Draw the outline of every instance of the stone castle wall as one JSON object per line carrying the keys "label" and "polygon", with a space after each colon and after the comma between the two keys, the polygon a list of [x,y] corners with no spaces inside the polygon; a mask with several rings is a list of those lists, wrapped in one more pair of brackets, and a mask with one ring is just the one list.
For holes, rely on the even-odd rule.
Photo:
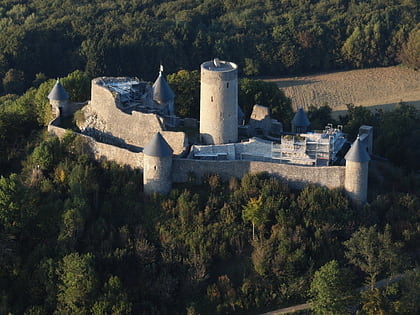
{"label": "stone castle wall", "polygon": [[174,159],[172,177],[173,182],[186,182],[191,174],[195,176],[198,182],[202,181],[203,177],[209,174],[219,174],[225,181],[231,177],[242,178],[245,174],[250,173],[266,172],[281,180],[288,182],[291,187],[300,189],[311,183],[316,184],[330,188],[344,187],[345,173],[345,167],[339,166],[318,167],[290,165],[264,162],[239,160],[231,161],[216,161],[202,160],[180,159]]}
{"label": "stone castle wall", "polygon": [[[100,160],[104,160],[113,161],[122,166],[128,166],[134,169],[134,168],[143,169],[143,153],[132,152],[126,149],[121,148],[111,145],[95,141],[94,139],[88,136],[78,133],[77,132],[77,136],[83,138],[89,146],[92,154],[95,159]],[[58,119],[54,119],[48,126],[48,132],[56,136],[60,139],[64,137],[65,133],[68,132],[67,129],[57,126]]]}
{"label": "stone castle wall", "polygon": [[[281,180],[288,182],[291,187],[302,189],[308,183],[318,184],[330,188],[344,187],[345,173],[345,167],[339,166],[318,167],[290,165],[274,163],[254,161],[237,160],[229,161],[219,161],[184,159],[174,158],[172,165],[172,181],[176,183],[186,182],[192,173],[200,183],[204,177],[209,174],[219,174],[225,181],[231,177],[242,178],[245,174],[250,173],[266,172]],[[92,149],[92,152],[96,160],[106,160],[113,161],[122,166],[126,165],[130,167],[143,170],[143,162],[144,156],[142,152],[137,153],[111,145],[98,142],[92,138],[81,134],[76,134],[80,137],[84,138]],[[55,120],[47,127],[50,133],[62,138],[67,130],[58,126],[54,125]]]}
{"label": "stone castle wall", "polygon": [[[185,133],[181,132],[168,131],[164,131],[163,122],[161,118],[156,114],[152,113],[144,113],[136,111],[124,112],[118,108],[118,99],[117,94],[113,92],[104,86],[97,83],[102,79],[100,78],[92,80],[91,97],[91,102],[84,111],[89,115],[93,113],[97,114],[97,120],[102,123],[97,127],[98,131],[105,133],[117,138],[123,139],[127,144],[143,148],[157,132],[160,132],[165,139],[173,149],[175,155],[180,154],[187,148],[187,139]],[[95,128],[94,124],[92,127]]]}

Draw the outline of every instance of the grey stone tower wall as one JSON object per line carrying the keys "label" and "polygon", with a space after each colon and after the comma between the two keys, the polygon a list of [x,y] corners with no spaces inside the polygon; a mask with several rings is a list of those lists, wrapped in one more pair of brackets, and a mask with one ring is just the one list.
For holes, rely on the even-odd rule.
{"label": "grey stone tower wall", "polygon": [[368,161],[362,163],[358,162],[346,161],[344,188],[351,200],[357,204],[363,204],[367,201],[368,178]]}
{"label": "grey stone tower wall", "polygon": [[172,172],[172,156],[164,157],[159,157],[151,156],[144,154],[144,167],[143,174],[144,190],[145,194],[158,193],[166,194],[166,193],[170,192],[172,185],[171,170]]}
{"label": "grey stone tower wall", "polygon": [[50,104],[52,108],[52,110],[54,117],[66,117],[71,115],[72,113],[69,108],[69,102],[66,100],[50,100]]}
{"label": "grey stone tower wall", "polygon": [[237,65],[233,63],[229,62],[220,61],[222,67],[214,67],[213,61],[209,61],[201,64],[201,81],[200,104],[200,133],[201,141],[205,144],[220,144],[237,142],[238,138],[238,92],[237,69]]}

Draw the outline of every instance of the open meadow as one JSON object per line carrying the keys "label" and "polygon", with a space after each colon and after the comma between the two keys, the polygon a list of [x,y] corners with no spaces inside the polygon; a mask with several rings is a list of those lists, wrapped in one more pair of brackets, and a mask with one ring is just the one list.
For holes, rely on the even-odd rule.
{"label": "open meadow", "polygon": [[337,117],[338,115],[343,114],[346,109],[346,104],[352,103],[356,106],[366,106],[372,108],[379,108],[390,109],[401,101],[412,104],[420,109],[420,72],[403,67],[393,66],[393,67],[365,69],[327,73],[295,77],[271,78],[263,79],[266,81],[274,82],[284,91],[286,95],[292,99],[292,104],[294,109],[301,107],[307,109],[310,105],[321,106],[327,103],[333,110],[333,116]]}

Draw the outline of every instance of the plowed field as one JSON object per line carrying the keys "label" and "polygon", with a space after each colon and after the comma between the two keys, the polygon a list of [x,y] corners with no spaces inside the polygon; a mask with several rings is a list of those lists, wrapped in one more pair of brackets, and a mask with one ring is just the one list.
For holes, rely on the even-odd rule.
{"label": "plowed field", "polygon": [[412,104],[420,109],[420,71],[416,71],[401,67],[387,67],[337,72],[295,77],[275,78],[266,79],[266,81],[275,82],[280,88],[284,90],[285,94],[292,99],[293,108],[302,107],[305,109],[310,105],[320,106],[326,104],[332,107],[334,115],[342,114],[346,108],[346,104],[352,103],[357,106],[365,106],[373,108],[391,108],[402,101]]}

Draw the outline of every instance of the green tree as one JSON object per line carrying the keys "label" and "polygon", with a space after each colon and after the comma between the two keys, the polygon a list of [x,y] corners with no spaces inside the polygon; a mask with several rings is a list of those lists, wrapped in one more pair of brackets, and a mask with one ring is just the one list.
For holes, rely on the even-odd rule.
{"label": "green tree", "polygon": [[5,94],[20,94],[24,92],[25,83],[24,80],[24,75],[23,71],[15,69],[9,69],[5,74],[5,75],[2,82],[3,84],[3,89]]}
{"label": "green tree", "polygon": [[257,197],[259,198],[251,198],[245,206],[243,206],[243,210],[242,215],[244,221],[246,221],[251,222],[252,226],[252,231],[253,239],[255,239],[255,226],[259,227],[263,225],[267,220],[266,212],[264,207],[263,206],[262,196]]}
{"label": "green tree", "polygon": [[376,226],[373,226],[368,228],[362,227],[352,235],[350,239],[344,243],[347,249],[345,255],[349,261],[351,263],[363,271],[367,275],[366,282],[370,290],[374,289],[379,276],[388,276],[397,272],[402,264],[402,258],[400,255],[401,244],[392,242],[389,226],[385,228],[384,233],[378,232]]}
{"label": "green tree", "polygon": [[60,314],[88,314],[96,292],[97,282],[95,271],[93,267],[93,256],[90,254],[71,253],[71,254],[64,256],[57,271],[58,279],[57,309],[56,312]]}
{"label": "green tree", "polygon": [[291,106],[291,100],[285,96],[283,92],[279,89],[275,83],[262,81],[263,80],[253,80],[245,78],[239,80],[238,93],[238,102],[245,115],[247,120],[250,116],[254,105],[257,104],[271,108],[270,109],[270,113],[271,117],[277,119],[283,123],[286,128],[290,124],[293,114]]}
{"label": "green tree", "polygon": [[394,306],[396,313],[401,314],[420,314],[420,306],[418,302],[420,299],[420,271],[418,267],[413,270],[405,273],[404,277],[401,281],[400,286],[400,295],[399,300],[395,301]]}
{"label": "green tree", "polygon": [[62,225],[60,233],[58,237],[58,241],[63,241],[69,248],[73,248],[75,243],[82,234],[84,230],[85,221],[79,210],[73,208],[68,210],[63,214],[62,219]]}
{"label": "green tree", "polygon": [[48,80],[47,76],[44,73],[40,72],[35,75],[35,78],[32,83],[35,88],[37,88],[44,82]]}
{"label": "green tree", "polygon": [[102,296],[100,296],[99,300],[95,302],[91,309],[91,313],[95,315],[101,315],[105,314],[114,315],[119,315],[132,314],[132,303],[129,303],[128,296],[123,287],[120,279],[116,276],[111,276],[108,280],[104,285],[103,292]]}
{"label": "green tree", "polygon": [[310,105],[308,109],[307,115],[309,120],[311,124],[311,128],[315,130],[322,130],[331,122],[334,126],[337,122],[333,119],[331,115],[332,111],[331,107],[327,105],[323,105],[319,107],[314,106]]}
{"label": "green tree", "polygon": [[54,167],[57,162],[59,158],[60,152],[60,143],[57,137],[52,137],[40,143],[34,150],[32,154],[32,160],[35,166],[40,168],[40,169],[49,171]]}
{"label": "green tree", "polygon": [[361,125],[365,125],[376,126],[377,124],[377,118],[368,108],[361,106],[355,106],[352,104],[347,104],[348,116],[346,117],[341,117],[342,122],[344,125],[344,132],[348,133],[348,138],[351,140],[355,139],[358,133],[359,129]]}
{"label": "green tree", "polygon": [[332,260],[315,272],[314,277],[311,282],[310,290],[311,300],[311,307],[315,314],[329,314],[333,315],[338,314],[350,314],[351,290],[349,283],[349,275],[341,268],[336,260]]}
{"label": "green tree", "polygon": [[83,102],[90,99],[90,91],[91,81],[89,77],[86,73],[79,70],[76,70],[69,74],[65,77],[61,79],[61,82],[68,93],[70,101],[79,102]]}
{"label": "green tree", "polygon": [[199,109],[200,87],[200,74],[197,70],[193,71],[181,70],[176,73],[167,76],[168,83],[174,91],[175,95],[175,110],[177,114],[182,117],[190,117],[194,118],[199,119]]}
{"label": "green tree", "polygon": [[400,52],[399,57],[400,61],[401,61],[406,65],[416,70],[420,69],[420,27],[417,27],[410,32],[407,41],[403,45]]}
{"label": "green tree", "polygon": [[394,110],[383,112],[381,116],[378,133],[374,143],[375,152],[381,156],[389,159],[394,163],[406,169],[416,170],[420,169],[420,163],[419,159],[420,155],[420,147],[411,145],[420,135],[420,111],[411,105],[400,103]]}
{"label": "green tree", "polygon": [[11,174],[8,178],[1,176],[0,179],[0,231],[13,234],[18,235],[22,230],[35,215],[36,213],[36,209],[32,209],[29,201],[26,195],[26,189],[22,184],[18,175],[16,174]]}

